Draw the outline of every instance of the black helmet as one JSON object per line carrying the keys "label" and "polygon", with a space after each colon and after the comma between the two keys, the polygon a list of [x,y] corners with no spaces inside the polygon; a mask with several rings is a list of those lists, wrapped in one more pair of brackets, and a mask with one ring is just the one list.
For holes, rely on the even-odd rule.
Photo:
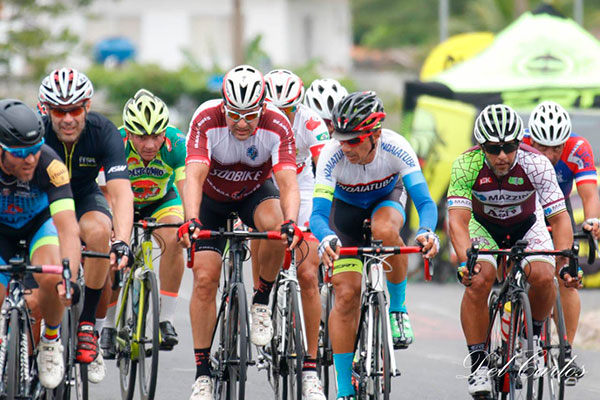
{"label": "black helmet", "polygon": [[351,139],[371,130],[379,128],[386,115],[383,106],[381,99],[372,91],[355,92],[346,96],[335,105],[332,112],[334,130],[333,138],[340,140],[346,140]]}
{"label": "black helmet", "polygon": [[38,143],[44,135],[45,131],[41,118],[34,110],[19,100],[11,99],[0,100],[0,143],[5,146],[10,147],[26,147]]}

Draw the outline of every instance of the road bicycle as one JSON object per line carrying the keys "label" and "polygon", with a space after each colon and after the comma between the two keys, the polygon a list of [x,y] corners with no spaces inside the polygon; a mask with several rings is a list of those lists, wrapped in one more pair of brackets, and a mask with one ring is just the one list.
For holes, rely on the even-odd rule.
{"label": "road bicycle", "polygon": [[[569,273],[575,276],[578,269],[578,257],[579,247],[576,242],[570,250],[526,250],[528,240],[518,240],[510,249],[490,250],[481,250],[476,242],[467,251],[467,270],[472,275],[478,256],[485,254],[502,257],[498,267],[504,278],[499,288],[492,290],[488,301],[489,321],[485,345],[489,369],[494,372],[491,398],[496,399],[537,399],[540,384],[539,379],[544,371],[537,370],[535,349],[533,339],[533,327],[530,302],[528,296],[527,272],[524,264],[527,264],[526,257],[538,255],[553,256],[561,256],[569,258]],[[502,332],[502,318],[505,305],[510,302],[511,311],[509,316],[503,315],[509,319],[506,340]]]}
{"label": "road bicycle", "polygon": [[35,345],[32,324],[32,318],[25,297],[30,292],[25,283],[27,274],[36,273],[44,273],[59,274],[63,276],[68,300],[71,296],[71,289],[69,261],[63,259],[62,266],[50,265],[33,266],[28,265],[27,248],[26,241],[20,240],[17,255],[9,260],[8,264],[0,266],[0,272],[10,274],[8,293],[0,311],[0,372],[3,376],[0,380],[0,392],[5,400],[24,399],[35,399],[43,397],[47,392],[50,396],[52,391],[48,391],[40,385],[37,376],[37,365],[34,349]]}
{"label": "road bicycle", "polygon": [[[555,279],[556,293],[556,301],[552,313],[544,322],[540,338],[542,349],[544,353],[544,361],[546,374],[541,375],[538,381],[537,394],[536,400],[543,400],[545,392],[547,394],[546,398],[553,400],[563,400],[565,395],[565,386],[574,386],[578,377],[570,376],[569,369],[570,364],[566,358],[566,350],[569,345],[567,338],[566,329],[561,300],[558,280]],[[597,252],[597,244],[591,232],[583,230],[574,234],[574,240],[582,239],[586,240],[588,252],[587,262],[590,266],[594,263]],[[547,385],[547,391],[543,389]]]}
{"label": "road bicycle", "polygon": [[281,233],[277,231],[256,232],[239,229],[234,231],[235,217],[229,217],[227,223],[227,230],[221,229],[217,231],[205,230],[199,230],[197,239],[223,238],[228,240],[228,245],[223,256],[223,263],[221,289],[221,300],[218,310],[215,327],[211,343],[212,348],[218,333],[218,340],[210,358],[215,382],[213,387],[214,397],[218,399],[241,400],[245,398],[245,386],[248,365],[254,365],[251,348],[248,344],[249,332],[249,319],[246,292],[243,280],[242,271],[244,261],[249,260],[249,251],[245,241],[255,239],[281,240]]}
{"label": "road bicycle", "polygon": [[[401,375],[396,366],[389,316],[389,309],[385,290],[386,272],[392,268],[385,260],[388,256],[413,253],[421,253],[422,246],[383,246],[381,240],[370,240],[370,228],[368,222],[364,226],[371,245],[367,247],[339,247],[340,255],[355,256],[363,257],[363,288],[360,306],[360,315],[355,345],[355,354],[352,373],[357,391],[357,399],[382,399],[386,400],[390,398],[392,377]],[[424,271],[426,280],[430,282],[431,278],[428,259],[424,258]],[[332,248],[336,247],[333,242]]]}
{"label": "road bicycle", "polygon": [[155,218],[146,218],[133,224],[134,233],[131,247],[134,258],[133,265],[126,274],[122,283],[123,286],[119,297],[116,327],[117,332],[116,343],[117,350],[116,359],[119,370],[121,394],[123,399],[132,400],[135,390],[136,375],[139,375],[139,386],[141,399],[146,400],[154,398],[157,384],[160,342],[159,321],[159,288],[154,270],[152,253],[153,249],[152,234],[155,230],[163,228],[178,228],[180,224],[168,223],[156,223]]}

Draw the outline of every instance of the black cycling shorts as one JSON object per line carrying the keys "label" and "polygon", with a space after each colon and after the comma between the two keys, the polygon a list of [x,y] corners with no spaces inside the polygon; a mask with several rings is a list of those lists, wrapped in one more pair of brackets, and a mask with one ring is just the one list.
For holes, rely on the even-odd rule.
{"label": "black cycling shorts", "polygon": [[[203,194],[200,213],[200,219],[204,229],[217,230],[220,228],[226,228],[227,220],[231,213],[237,213],[242,222],[253,229],[257,229],[254,223],[254,214],[258,206],[264,201],[270,199],[279,199],[279,192],[271,180],[266,180],[256,191],[246,198],[240,201],[234,202],[219,202]],[[226,244],[226,239],[221,238],[217,239],[199,240],[195,241],[194,251],[216,251],[222,255]]]}
{"label": "black cycling shorts", "polygon": [[107,201],[105,197],[100,188],[96,186],[95,190],[89,193],[74,198],[75,209],[76,213],[77,220],[79,221],[84,214],[90,211],[98,211],[103,213],[109,217],[112,222],[112,215]]}

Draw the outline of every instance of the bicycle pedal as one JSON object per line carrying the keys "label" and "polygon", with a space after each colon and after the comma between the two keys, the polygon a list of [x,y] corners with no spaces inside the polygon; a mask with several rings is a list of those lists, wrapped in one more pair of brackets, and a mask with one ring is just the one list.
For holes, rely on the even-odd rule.
{"label": "bicycle pedal", "polygon": [[575,377],[569,377],[565,378],[565,385],[569,387],[577,386],[576,385],[578,381],[579,380]]}

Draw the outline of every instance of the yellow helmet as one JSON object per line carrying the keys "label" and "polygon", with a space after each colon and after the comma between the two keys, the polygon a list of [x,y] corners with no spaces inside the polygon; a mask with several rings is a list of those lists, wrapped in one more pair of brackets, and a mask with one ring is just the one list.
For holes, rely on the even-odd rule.
{"label": "yellow helmet", "polygon": [[126,104],[123,111],[123,121],[126,130],[137,135],[155,135],[165,131],[169,123],[169,112],[165,103],[159,98],[146,89],[140,89],[133,98],[129,99]]}

